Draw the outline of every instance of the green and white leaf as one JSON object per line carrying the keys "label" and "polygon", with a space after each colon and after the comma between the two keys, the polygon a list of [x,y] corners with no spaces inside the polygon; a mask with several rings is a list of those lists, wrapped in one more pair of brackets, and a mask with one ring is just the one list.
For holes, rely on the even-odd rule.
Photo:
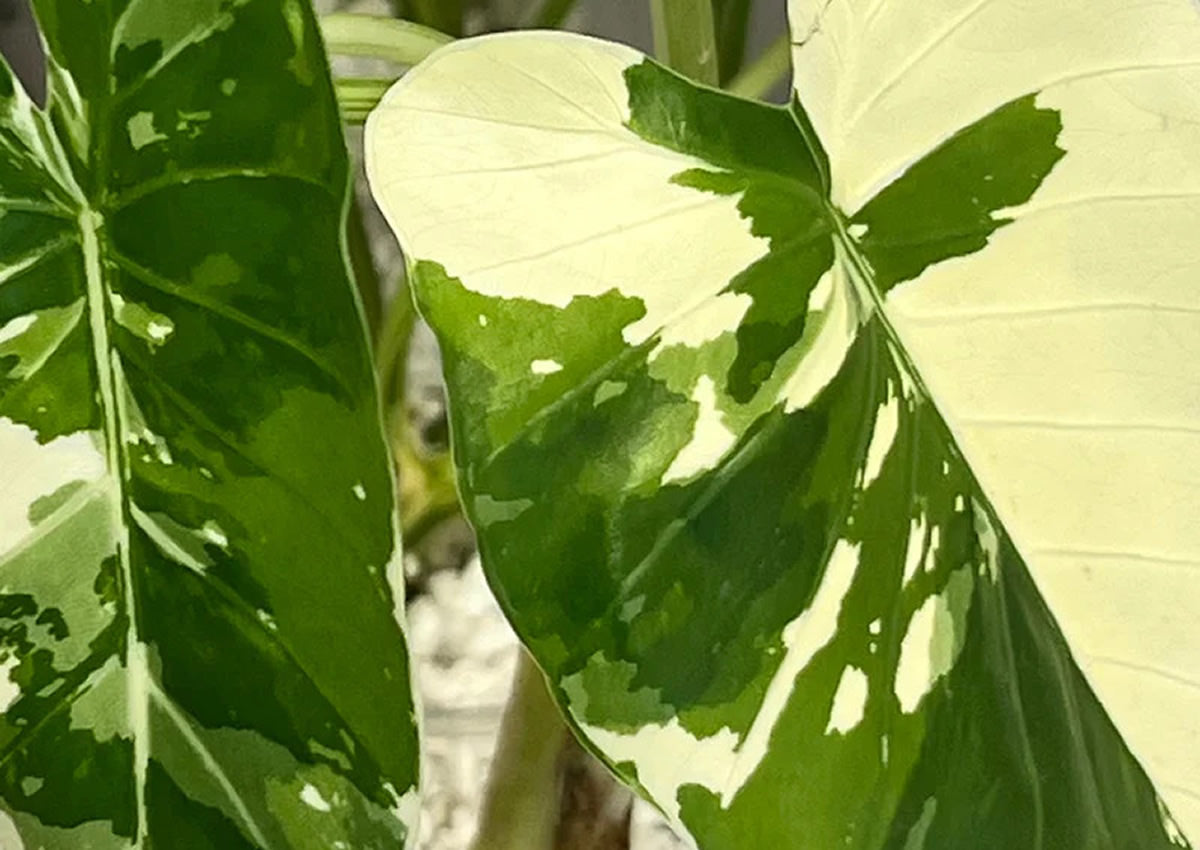
{"label": "green and white leaf", "polygon": [[1200,528],[1194,520],[1200,480],[1200,241],[1200,18],[1191,0],[1028,3],[1015,0],[793,2],[797,100],[789,110],[750,103],[690,84],[625,47],[559,34],[502,35],[446,47],[391,89],[367,126],[371,184],[412,262],[417,299],[442,344],[462,491],[497,596],[589,744],[706,848],[1177,848],[1200,832]]}
{"label": "green and white leaf", "polygon": [[399,564],[392,487],[362,323],[347,276],[340,235],[348,188],[348,167],[325,59],[309,6],[299,0],[33,0],[49,56],[49,104],[40,110],[0,64],[0,708],[0,845],[7,850],[107,850],[111,848],[396,848],[411,833],[417,751],[406,652],[387,575]]}

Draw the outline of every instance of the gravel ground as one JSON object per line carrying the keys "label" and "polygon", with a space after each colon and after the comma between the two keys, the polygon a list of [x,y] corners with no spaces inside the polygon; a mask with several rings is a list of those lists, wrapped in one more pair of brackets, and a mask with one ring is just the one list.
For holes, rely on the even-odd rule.
{"label": "gravel ground", "polygon": [[[429,577],[427,591],[408,606],[410,647],[414,657],[415,678],[424,713],[423,739],[425,768],[419,850],[466,850],[471,838],[504,705],[507,701],[518,648],[516,639],[487,588],[477,556],[472,558],[464,570],[442,570]],[[675,838],[657,811],[640,801],[634,807],[631,850],[682,850],[686,845]]]}

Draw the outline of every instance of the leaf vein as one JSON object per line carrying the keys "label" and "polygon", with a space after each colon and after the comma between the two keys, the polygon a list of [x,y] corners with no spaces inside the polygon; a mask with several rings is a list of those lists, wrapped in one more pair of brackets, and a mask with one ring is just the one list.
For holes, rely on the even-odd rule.
{"label": "leaf vein", "polygon": [[959,417],[958,421],[968,427],[992,429],[1013,429],[1112,432],[1134,432],[1139,431],[1193,435],[1200,435],[1200,427],[1183,423],[1123,421],[1083,421],[1053,420],[987,417]]}
{"label": "leaf vein", "polygon": [[[91,655],[73,671],[79,673],[78,680],[54,699],[53,704],[44,711],[33,725],[26,727],[0,751],[0,769],[6,768],[13,757],[24,750],[26,746],[51,719],[70,706],[120,667],[108,664],[110,658],[117,657],[117,647],[104,647]],[[115,630],[121,623],[115,622],[103,631],[100,637],[104,637]]]}
{"label": "leaf vein", "polygon": [[156,193],[197,182],[213,182],[229,179],[279,180],[303,183],[326,192],[330,191],[327,184],[305,175],[254,167],[239,166],[213,168],[176,170],[133,184],[108,197],[107,202],[110,209],[119,210]]}
{"label": "leaf vein", "polygon": [[911,313],[893,309],[908,324],[931,325],[999,321],[1009,322],[1014,321],[1072,315],[1084,315],[1092,313],[1145,311],[1159,313],[1172,313],[1186,315],[1200,315],[1200,307],[1188,305],[1130,301],[1126,302],[1100,302],[1089,304],[1065,304],[1019,309],[1004,309]]}
{"label": "leaf vein", "polygon": [[1200,682],[1168,669],[1161,667],[1112,656],[1100,655],[1089,655],[1088,658],[1094,663],[1126,669],[1135,672],[1166,680],[1190,690],[1200,691]]}
{"label": "leaf vein", "polygon": [[72,495],[49,516],[35,526],[11,548],[0,555],[0,570],[14,562],[17,558],[29,552],[39,543],[75,516],[79,514],[91,499],[99,493],[102,480],[98,479],[87,483]]}
{"label": "leaf vein", "polygon": [[49,260],[56,258],[57,254],[65,247],[72,244],[78,244],[78,238],[73,234],[68,233],[43,244],[23,255],[5,263],[4,267],[0,269],[0,286],[20,277],[31,271],[35,270]]}
{"label": "leaf vein", "polygon": [[910,56],[880,88],[863,102],[849,118],[845,126],[844,135],[849,136],[856,125],[869,110],[889,93],[896,88],[903,78],[947,40],[963,27],[993,1],[991,0],[978,0],[962,14],[952,21],[919,50]]}
{"label": "leaf vein", "polygon": [[226,435],[223,430],[204,415],[199,408],[137,358],[126,354],[123,361],[131,366],[156,387],[166,399],[188,418],[190,422],[214,438],[266,479],[272,482],[296,501],[326,523],[346,544],[348,549],[359,555],[365,564],[371,561],[369,554],[364,550],[358,536],[349,532],[305,495],[303,488],[272,470]]}
{"label": "leaf vein", "polygon": [[328,364],[310,347],[266,323],[254,318],[231,306],[195,293],[192,289],[170,280],[139,264],[114,249],[109,256],[118,266],[145,285],[179,300],[204,309],[262,337],[286,348],[299,355],[336,383],[347,397],[353,396],[339,372]]}
{"label": "leaf vein", "polygon": [[534,253],[509,258],[496,263],[463,271],[463,276],[484,273],[511,266],[546,258],[567,250],[597,242],[681,215],[707,207],[718,205],[724,198],[717,196],[673,206],[632,222],[628,222],[544,249]]}
{"label": "leaf vein", "polygon": [[266,838],[246,804],[213,754],[199,737],[179,708],[170,697],[161,690],[157,683],[150,681],[150,698],[157,703],[178,729],[186,742],[192,747],[222,790],[227,796],[250,833],[250,837],[264,850],[271,850],[272,844]]}

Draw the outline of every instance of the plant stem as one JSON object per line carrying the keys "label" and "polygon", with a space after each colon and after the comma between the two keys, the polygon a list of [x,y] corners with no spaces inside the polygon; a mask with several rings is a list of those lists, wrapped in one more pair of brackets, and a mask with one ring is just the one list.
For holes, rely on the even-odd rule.
{"label": "plant stem", "polygon": [[758,58],[742,70],[727,86],[728,91],[743,97],[761,99],[789,72],[791,65],[791,37],[789,33],[785,33],[770,44]]}
{"label": "plant stem", "polygon": [[545,0],[532,24],[531,28],[544,29],[553,29],[561,27],[563,23],[576,4],[576,0]]}
{"label": "plant stem", "polygon": [[562,805],[556,850],[630,850],[633,795],[597,758],[592,755],[573,737],[565,749],[564,757]]}
{"label": "plant stem", "polygon": [[658,59],[680,73],[700,83],[716,86],[719,79],[712,0],[650,0],[655,54]]}
{"label": "plant stem", "polygon": [[410,342],[417,318],[406,276],[400,281],[387,313],[386,319],[379,335],[376,350],[376,361],[382,400],[385,410],[390,410],[393,405],[404,402],[407,358]]}
{"label": "plant stem", "polygon": [[407,367],[412,335],[418,318],[406,280],[402,279],[389,308],[375,347],[375,358],[381,397],[399,480],[398,497],[400,518],[405,546],[414,552],[433,530],[460,513],[453,462],[447,452],[430,453],[424,446],[410,418],[407,403]]}
{"label": "plant stem", "polygon": [[337,78],[334,82],[336,96],[343,120],[346,124],[364,124],[370,112],[375,107],[394,80],[382,78]]}
{"label": "plant stem", "polygon": [[427,537],[443,523],[461,514],[455,479],[455,468],[448,452],[440,452],[430,455],[422,446],[402,398],[392,409],[392,442],[399,478],[399,511],[404,542],[408,551],[417,551]]}
{"label": "plant stem", "polygon": [[380,330],[382,312],[382,297],[379,278],[370,249],[369,239],[365,225],[360,204],[356,197],[351,197],[346,224],[346,236],[347,250],[368,327],[372,339],[376,339]]}
{"label": "plant stem", "polygon": [[386,17],[346,13],[334,13],[321,18],[321,29],[328,51],[332,54],[375,57],[406,66],[414,66],[438,48],[455,40],[450,36],[418,24]]}
{"label": "plant stem", "polygon": [[752,4],[752,0],[713,0],[715,37],[718,48],[718,62],[721,84],[725,85],[741,70],[745,57],[746,37]]}
{"label": "plant stem", "polygon": [[568,731],[550,694],[542,673],[523,649],[518,660],[513,689],[503,718],[485,795],[478,833],[472,844],[472,850],[553,850],[560,816],[562,756],[570,739]]}
{"label": "plant stem", "polygon": [[426,505],[419,512],[415,511],[409,516],[401,517],[402,537],[406,552],[418,552],[428,537],[444,523],[462,514],[451,477],[451,482],[447,488],[432,491]]}
{"label": "plant stem", "polygon": [[408,0],[407,5],[411,8],[413,17],[426,25],[457,36],[462,34],[462,0]]}

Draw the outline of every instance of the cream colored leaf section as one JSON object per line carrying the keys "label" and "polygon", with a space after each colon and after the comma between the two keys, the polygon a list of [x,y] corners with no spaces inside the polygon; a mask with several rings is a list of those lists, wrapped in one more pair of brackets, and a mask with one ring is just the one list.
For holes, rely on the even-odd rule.
{"label": "cream colored leaf section", "polygon": [[851,0],[829,4],[792,0],[798,92],[830,154],[836,198],[851,212],[940,141],[1016,97],[1037,93],[1037,107],[1058,110],[1064,127],[1057,143],[1067,153],[1026,206],[1001,213],[1015,219],[976,254],[943,262],[889,293],[886,312],[1035,577],[1089,681],[1187,836],[1200,836],[1200,539],[1200,186],[1200,12],[1192,0],[1129,3],[1124,0]]}
{"label": "cream colored leaf section", "polygon": [[835,201],[851,214],[905,167],[942,141],[1011,99],[1074,79],[1099,79],[1118,88],[1132,80],[1169,79],[1175,72],[1200,67],[1200,34],[1194,0],[1052,0],[788,0],[794,40],[795,87],[831,158]]}
{"label": "cream colored leaf section", "polygon": [[25,425],[0,417],[0,456],[8,459],[0,476],[0,564],[5,560],[5,555],[26,542],[36,531],[31,511],[39,500],[53,496],[68,485],[94,483],[105,475],[104,459],[97,446],[98,437],[86,432],[58,437],[45,443],[39,442],[36,434]]}
{"label": "cream colored leaf section", "polygon": [[721,327],[712,328],[714,312],[695,309],[716,296],[735,275],[767,252],[767,241],[754,237],[736,209],[738,196],[718,196],[671,183],[672,177],[688,169],[712,165],[646,142],[625,126],[630,116],[624,71],[645,58],[630,48],[575,35],[544,32],[494,35],[444,48],[391,88],[367,123],[367,166],[373,190],[409,258],[439,262],[469,289],[488,296],[528,299],[563,307],[574,297],[598,295],[615,289],[644,303],[647,315],[624,329],[626,340],[636,345],[670,324],[673,338],[708,338],[737,326],[741,311],[728,311]]}
{"label": "cream colored leaf section", "polygon": [[687,480],[709,469],[714,459],[722,457],[736,444],[737,435],[725,425],[717,405],[717,388],[710,377],[704,375],[699,378],[692,399],[697,403],[697,417],[691,441],[681,449],[663,475],[660,484],[665,484]]}

